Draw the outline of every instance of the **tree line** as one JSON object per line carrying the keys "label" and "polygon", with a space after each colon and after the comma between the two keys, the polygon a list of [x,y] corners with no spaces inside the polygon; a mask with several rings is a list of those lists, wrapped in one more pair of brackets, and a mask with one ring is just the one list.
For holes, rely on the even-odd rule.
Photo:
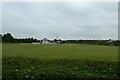
{"label": "tree line", "polygon": [[110,45],[119,46],[120,44],[120,42],[118,40],[114,41],[106,40],[67,40],[60,42],[63,44],[91,44],[104,45],[109,46]]}
{"label": "tree line", "polygon": [[5,34],[2,36],[0,33],[0,38],[1,38],[3,43],[26,43],[39,42],[39,40],[32,38],[23,38],[19,39],[15,38],[9,33]]}
{"label": "tree line", "polygon": [[[53,41],[57,43],[58,41],[60,45],[61,44],[91,44],[104,45],[110,45],[119,46],[119,41],[117,40],[114,41],[110,39],[108,40],[64,40],[58,39],[60,40],[54,39]],[[1,41],[4,43],[29,43],[36,42],[40,42],[42,41],[37,39],[31,38],[23,38],[19,39],[15,38],[9,33],[2,35],[0,33],[0,40],[1,38],[0,42]],[[50,41],[50,40],[49,39],[49,41]],[[52,41],[51,40],[51,42],[52,42]]]}

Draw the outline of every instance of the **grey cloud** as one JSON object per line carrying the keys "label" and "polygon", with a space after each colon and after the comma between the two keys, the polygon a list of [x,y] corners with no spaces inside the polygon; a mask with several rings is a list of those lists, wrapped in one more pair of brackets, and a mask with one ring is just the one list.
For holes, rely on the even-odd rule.
{"label": "grey cloud", "polygon": [[109,3],[104,2],[104,3],[60,3],[27,3],[23,2],[21,3],[4,3],[3,6],[3,33],[9,32],[13,33],[14,36],[19,37],[35,37],[41,39],[39,38],[47,37],[51,39],[55,38],[56,35],[58,35],[63,39],[82,39],[80,38],[89,39],[99,39],[97,38],[103,39],[107,39],[111,38],[113,39],[117,39],[117,27],[118,29],[117,22],[117,4],[113,2]]}

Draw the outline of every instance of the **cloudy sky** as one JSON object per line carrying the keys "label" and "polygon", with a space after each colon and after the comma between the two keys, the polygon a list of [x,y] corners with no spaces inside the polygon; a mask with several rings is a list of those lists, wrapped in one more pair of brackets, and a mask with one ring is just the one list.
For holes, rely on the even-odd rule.
{"label": "cloudy sky", "polygon": [[43,39],[41,38],[46,37],[49,39],[55,39],[57,34],[61,39],[111,39],[117,39],[118,37],[118,4],[115,2],[7,2],[2,4],[2,33],[7,33],[7,32],[11,33],[14,37],[21,38],[29,37],[33,37],[39,39]]}

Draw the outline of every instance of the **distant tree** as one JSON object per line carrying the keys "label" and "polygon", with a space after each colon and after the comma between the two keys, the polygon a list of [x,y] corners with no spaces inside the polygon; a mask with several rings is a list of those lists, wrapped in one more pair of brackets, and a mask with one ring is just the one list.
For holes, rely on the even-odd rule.
{"label": "distant tree", "polygon": [[0,33],[0,44],[2,41],[2,35]]}
{"label": "distant tree", "polygon": [[2,34],[0,34],[0,38],[2,38]]}
{"label": "distant tree", "polygon": [[14,43],[17,43],[18,41],[18,39],[16,38],[14,38]]}
{"label": "distant tree", "polygon": [[3,43],[4,42],[8,42],[8,43],[12,42],[13,44],[14,40],[13,36],[9,33],[6,34],[4,34],[2,38]]}
{"label": "distant tree", "polygon": [[58,41],[62,41],[60,38]]}
{"label": "distant tree", "polygon": [[54,38],[54,42],[57,42],[59,40],[55,39]]}

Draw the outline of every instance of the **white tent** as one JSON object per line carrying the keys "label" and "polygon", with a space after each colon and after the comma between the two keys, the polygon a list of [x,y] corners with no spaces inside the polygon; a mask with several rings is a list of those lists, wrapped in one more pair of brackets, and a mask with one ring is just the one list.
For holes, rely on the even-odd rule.
{"label": "white tent", "polygon": [[49,43],[47,38],[43,38],[42,40],[42,44],[46,44]]}

